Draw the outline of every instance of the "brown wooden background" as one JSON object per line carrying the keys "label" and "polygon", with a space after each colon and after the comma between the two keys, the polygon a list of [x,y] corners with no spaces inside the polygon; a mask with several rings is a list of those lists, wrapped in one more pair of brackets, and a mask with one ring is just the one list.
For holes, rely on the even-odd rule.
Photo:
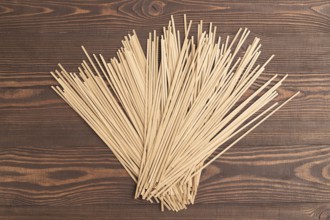
{"label": "brown wooden background", "polygon": [[[175,1],[160,0],[156,1],[68,1],[0,1],[0,202],[0,219],[200,219],[330,219],[330,1],[295,0],[257,1],[231,0],[206,2],[197,0]],[[120,45],[122,37],[132,29],[136,29],[141,39],[146,39],[147,33],[155,29],[160,31],[173,13],[180,28],[183,12],[196,22],[202,18],[205,22],[214,21],[222,35],[235,33],[239,27],[251,28],[251,35],[261,37],[263,46],[261,62],[273,54],[277,54],[265,74],[290,74],[280,94],[281,101],[300,89],[301,95],[266,122],[203,172],[196,205],[190,206],[188,210],[177,213],[167,212],[161,213],[157,205],[146,205],[141,201],[133,199],[134,184],[109,150],[92,131],[49,87],[55,83],[49,73],[59,62],[73,71],[84,57],[79,45],[84,44],[91,52],[101,52],[108,58],[113,57]]]}

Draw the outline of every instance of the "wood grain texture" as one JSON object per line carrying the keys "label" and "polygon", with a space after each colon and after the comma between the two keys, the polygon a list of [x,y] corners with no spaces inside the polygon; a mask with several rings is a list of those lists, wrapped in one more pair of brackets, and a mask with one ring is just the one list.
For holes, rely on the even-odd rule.
{"label": "wood grain texture", "polygon": [[[154,205],[145,206],[145,205],[116,205],[82,206],[56,207],[49,207],[41,206],[37,208],[36,207],[16,206],[5,209],[0,206],[0,218],[3,217],[7,220],[22,219],[34,220],[39,219],[47,219],[51,220],[66,219],[99,219],[104,220],[112,218],[115,219],[136,220],[153,219],[157,220],[159,219],[182,220],[186,219],[193,220],[198,220],[202,219],[211,220],[225,219],[223,220],[242,219],[246,220],[265,219],[276,220],[280,219],[301,220],[309,220],[311,219],[326,220],[330,211],[330,204],[304,203],[297,204],[207,204],[209,205],[201,204],[190,207],[188,211],[182,211],[180,214],[171,212],[166,212],[160,213],[158,206]],[[35,216],[35,212],[38,212],[39,216]]]}
{"label": "wood grain texture", "polygon": [[[250,1],[235,0],[211,1],[190,0],[120,1],[99,0],[75,1],[0,1],[0,203],[0,219],[203,219],[330,219],[330,2],[326,0],[284,0],[268,1],[264,0]],[[160,212],[157,206],[133,199],[134,184],[110,151],[86,124],[48,86],[55,84],[49,73],[59,62],[74,71],[84,57],[80,48],[82,44],[93,53],[100,53],[109,58],[114,56],[123,36],[135,29],[143,43],[149,32],[155,29],[159,31],[167,22],[171,14],[175,15],[178,27],[182,27],[181,17],[184,12],[195,22],[202,19],[206,22],[213,21],[222,35],[233,35],[239,27],[249,27],[251,35],[260,37],[262,44],[261,63],[272,54],[276,55],[263,77],[258,80],[257,84],[273,74],[290,74],[277,99],[282,101],[300,89],[301,95],[273,116],[203,172],[196,205],[180,213]]]}
{"label": "wood grain texture", "polygon": [[[0,172],[2,179],[0,186],[1,200],[0,205],[73,205],[78,203],[82,205],[113,204],[143,204],[143,201],[132,199],[135,184],[125,172],[109,150],[105,147],[90,146],[86,147],[76,146],[48,146],[32,147],[24,146],[12,147],[1,147],[0,156],[1,165]],[[328,195],[330,191],[330,146],[323,146],[247,146],[235,147],[221,158],[204,170],[197,198],[197,203],[209,204],[213,203],[224,204],[237,202],[242,203],[322,202],[330,202]]]}

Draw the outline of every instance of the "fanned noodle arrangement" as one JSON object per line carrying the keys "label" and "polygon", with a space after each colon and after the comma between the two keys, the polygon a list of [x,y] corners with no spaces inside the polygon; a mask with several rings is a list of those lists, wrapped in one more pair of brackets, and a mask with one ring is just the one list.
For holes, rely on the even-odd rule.
{"label": "fanned noodle arrangement", "polygon": [[[240,29],[231,40],[229,36],[223,40],[215,35],[217,28],[210,23],[208,30],[204,32],[202,20],[198,25],[197,36],[189,36],[192,20],[188,23],[184,15],[184,36],[177,30],[172,16],[167,27],[163,27],[163,34],[159,37],[156,32],[150,33],[145,53],[135,31],[122,40],[122,48],[117,52],[117,57],[107,60],[101,55],[91,55],[82,47],[89,61],[83,61],[77,72],[69,72],[59,64],[60,70],[51,73],[60,85],[52,87],[89,125],[111,150],[137,185],[135,197],[159,203],[162,210],[167,209],[177,211],[181,210],[194,203],[202,170],[228,150],[246,135],[297,95],[299,92],[280,104],[272,100],[279,95],[277,91],[287,76],[281,77],[275,75],[266,81],[251,88],[263,71],[273,55],[262,65],[257,65],[257,60],[260,55],[260,38],[255,38],[242,53],[243,45],[250,32],[246,29]],[[215,151],[220,147],[221,151]]]}

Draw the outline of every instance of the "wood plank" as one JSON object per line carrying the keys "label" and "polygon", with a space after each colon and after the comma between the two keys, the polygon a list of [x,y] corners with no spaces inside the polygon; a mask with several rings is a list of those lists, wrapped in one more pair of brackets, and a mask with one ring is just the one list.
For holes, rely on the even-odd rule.
{"label": "wood plank", "polygon": [[[122,38],[133,29],[128,27],[120,31],[112,33],[110,28],[99,31],[93,29],[89,30],[73,31],[54,33],[39,33],[39,29],[34,28],[32,33],[24,31],[10,31],[0,35],[0,49],[7,52],[0,54],[0,75],[2,79],[0,82],[0,88],[40,88],[47,87],[56,83],[48,73],[58,67],[56,63],[61,63],[71,71],[77,71],[77,67],[85,57],[80,47],[81,45],[85,45],[90,52],[97,53],[102,53],[105,57],[110,59],[115,56],[117,51],[120,47]],[[261,37],[262,46],[262,52],[259,63],[263,63],[272,54],[276,55],[268,67],[265,76],[269,77],[270,74],[290,74],[286,86],[296,90],[304,90],[310,87],[324,87],[329,85],[329,70],[328,65],[330,61],[330,52],[329,33],[292,34],[290,33],[264,33],[251,28],[252,32],[247,42],[251,42],[254,37]],[[137,30],[142,43],[145,48],[147,34],[156,27],[150,27],[146,29]],[[230,34],[234,34],[239,29],[233,28]],[[226,35],[219,26],[222,37]],[[162,25],[168,24],[166,19]],[[265,80],[265,77],[261,77],[261,80]],[[155,30],[161,31],[160,27]]]}
{"label": "wood plank", "polygon": [[170,1],[166,0],[160,1],[111,1],[101,0],[96,3],[91,0],[82,2],[78,1],[71,1],[65,4],[57,1],[48,0],[41,3],[37,1],[12,2],[10,1],[1,3],[0,13],[2,18],[0,24],[3,30],[26,29],[36,27],[40,28],[43,32],[52,32],[70,30],[74,29],[77,30],[93,27],[99,29],[110,28],[115,31],[124,27],[131,29],[138,26],[140,28],[147,27],[151,25],[161,27],[171,14],[177,15],[178,14],[188,13],[191,18],[196,21],[202,18],[216,22],[225,31],[233,27],[237,29],[242,26],[247,26],[255,30],[269,32],[284,32],[299,33],[303,32],[313,33],[318,32],[325,33],[329,32],[329,14],[330,6],[328,0],[318,1],[305,1],[293,0],[289,2],[282,0],[278,0],[273,2],[265,1],[258,1],[252,4],[248,2],[237,1],[210,1],[206,4],[201,0],[191,1],[187,0],[183,1]]}
{"label": "wood plank", "polygon": [[[38,146],[33,147],[27,146],[9,146],[0,148],[0,205],[67,205],[130,204],[144,204],[143,200],[133,200],[135,185],[107,147],[95,146],[84,147],[78,146]],[[330,191],[330,145],[322,146],[284,146],[234,147],[214,163],[204,170],[196,202],[210,204],[217,203],[221,204],[234,203],[272,203],[323,202],[330,203],[329,195]]]}
{"label": "wood plank", "polygon": [[[189,209],[178,213],[170,212],[166,212],[160,213],[157,205],[116,205],[86,206],[60,206],[56,207],[48,206],[37,206],[33,207],[23,206],[18,207],[6,206],[0,206],[0,217],[9,220],[19,219],[30,220],[34,220],[41,219],[45,220],[72,219],[105,219],[146,220],[150,219],[154,220],[163,219],[179,220],[183,219],[198,220],[202,219],[209,220],[230,220],[235,219],[254,220],[258,219],[263,220],[276,220],[280,219],[301,220],[327,220],[330,216],[330,203],[310,203],[284,204],[246,204],[242,205],[236,204],[219,204],[197,205],[189,207]],[[123,212],[124,209],[128,211]]]}
{"label": "wood plank", "polygon": [[[0,115],[2,126],[0,126],[0,133],[4,135],[0,140],[0,146],[11,146],[11,144],[37,146],[43,145],[48,146],[55,146],[59,145],[63,146],[82,145],[80,146],[103,145],[97,136],[75,112],[49,88],[34,89],[6,89],[0,90]],[[265,122],[240,142],[240,144],[249,146],[280,145],[295,145],[298,143],[302,145],[311,145],[329,143],[330,139],[329,132],[330,134],[330,116],[329,103],[330,87],[326,88],[316,86],[314,87],[304,87],[304,90],[300,90],[302,94]],[[280,96],[278,100],[282,101],[295,92],[295,91],[288,86],[280,90]],[[321,93],[325,95],[318,95]]]}

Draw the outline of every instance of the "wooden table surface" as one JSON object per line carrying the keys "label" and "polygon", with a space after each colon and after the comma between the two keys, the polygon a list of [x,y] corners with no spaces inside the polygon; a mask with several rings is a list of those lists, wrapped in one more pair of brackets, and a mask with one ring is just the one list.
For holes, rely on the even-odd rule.
{"label": "wooden table surface", "polygon": [[[257,1],[230,0],[205,2],[197,0],[173,1],[162,0],[152,1],[112,1],[106,0],[70,1],[0,1],[0,203],[0,219],[177,219],[286,219],[290,220],[319,219],[330,219],[330,1],[295,0]],[[177,26],[182,27],[182,16],[185,12],[195,22],[202,18],[205,22],[213,21],[222,35],[232,35],[241,27],[249,27],[252,36],[261,37],[262,46],[261,63],[273,53],[277,56],[268,67],[266,75],[279,74],[290,74],[280,92],[280,101],[300,90],[299,96],[210,166],[203,172],[196,204],[179,213],[167,212],[161,213],[157,205],[146,204],[142,201],[133,199],[135,185],[107,147],[74,111],[49,88],[56,83],[48,73],[60,62],[73,72],[84,57],[79,45],[85,45],[91,52],[100,53],[109,58],[114,56],[121,43],[121,38],[134,28],[144,43],[148,32],[155,29],[160,31],[172,14],[176,17]]]}

